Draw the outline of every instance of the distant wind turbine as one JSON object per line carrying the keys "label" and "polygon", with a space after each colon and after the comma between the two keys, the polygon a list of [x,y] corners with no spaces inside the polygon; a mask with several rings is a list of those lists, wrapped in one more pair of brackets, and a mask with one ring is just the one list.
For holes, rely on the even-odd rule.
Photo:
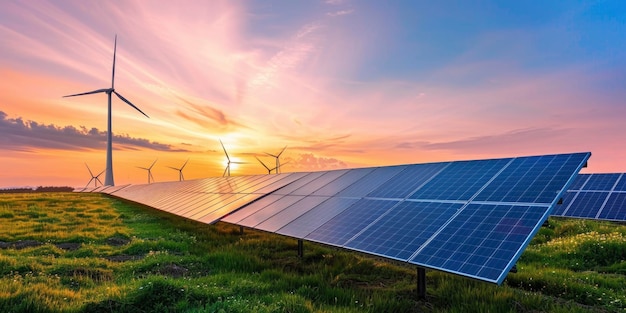
{"label": "distant wind turbine", "polygon": [[151,172],[152,167],[154,166],[158,159],[155,159],[155,160],[150,167],[137,167],[144,170],[147,170],[148,174],[148,184],[155,181],[155,180]]}
{"label": "distant wind turbine", "polygon": [[184,181],[183,170],[189,160],[188,158],[187,160],[180,168],[176,168],[174,167],[168,166],[168,168],[179,171],[179,181]]}
{"label": "distant wind turbine", "polygon": [[99,186],[96,184],[99,182],[101,186],[102,185],[103,185],[101,180],[100,182],[99,176],[103,174],[105,172],[103,171],[98,174],[99,175],[94,175],[87,164],[86,162],[85,164],[91,176],[91,178],[85,187],[86,189],[93,180],[94,184],[94,188],[95,187]]}
{"label": "distant wind turbine", "polygon": [[278,154],[274,155],[275,154],[266,153],[266,154],[275,158],[276,159],[275,172],[277,174],[281,173],[280,172],[280,161],[279,159],[280,157],[287,147],[286,145]]}
{"label": "distant wind turbine", "polygon": [[245,164],[245,162],[239,162],[231,161],[231,160],[220,138],[220,142],[224,152],[227,158],[227,165],[224,171],[223,176],[224,177],[228,172],[228,176],[230,176],[230,168],[231,164]]}
{"label": "distant wind turbine", "polygon": [[114,94],[120,99],[147,117],[149,116],[146,114],[128,100],[121,95],[115,91],[114,87],[115,69],[116,47],[116,40],[117,36],[115,36],[114,49],[113,59],[111,87],[104,89],[100,89],[88,92],[81,93],[64,96],[65,97],[70,97],[86,95],[98,93],[106,93],[108,97],[107,143],[106,173],[105,178],[105,185],[110,186],[114,185],[113,171],[112,164],[112,138],[111,115],[111,104],[112,94]]}
{"label": "distant wind turbine", "polygon": [[268,174],[271,174],[271,171],[277,169],[275,168],[270,169],[264,162],[263,162],[257,157],[255,155],[255,157],[263,166],[265,168],[268,170]]}

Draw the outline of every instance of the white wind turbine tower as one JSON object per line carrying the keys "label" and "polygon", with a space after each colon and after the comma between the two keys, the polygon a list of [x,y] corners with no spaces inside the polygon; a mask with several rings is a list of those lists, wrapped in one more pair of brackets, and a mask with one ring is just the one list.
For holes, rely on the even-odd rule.
{"label": "white wind turbine tower", "polygon": [[266,154],[275,158],[276,159],[275,172],[277,174],[281,173],[280,172],[280,161],[279,159],[282,154],[285,150],[287,146],[285,146],[278,154],[274,155],[275,154],[266,153]]}
{"label": "white wind turbine tower", "polygon": [[64,96],[65,97],[69,97],[86,95],[98,93],[106,93],[108,97],[107,143],[107,150],[105,183],[104,185],[110,186],[114,185],[113,171],[112,164],[112,139],[111,116],[111,103],[112,93],[116,95],[120,99],[147,117],[149,116],[146,114],[128,100],[114,90],[115,67],[116,47],[116,40],[117,36],[115,36],[114,49],[113,59],[111,87],[104,89],[100,89],[88,92],[81,93]]}
{"label": "white wind turbine tower", "polygon": [[85,187],[86,189],[93,180],[94,184],[94,188],[95,187],[99,186],[97,185],[98,181],[101,185],[103,185],[101,180],[100,182],[99,176],[103,174],[105,172],[103,171],[98,174],[99,175],[94,175],[87,164],[86,162],[85,164],[91,176],[91,178]]}
{"label": "white wind turbine tower", "polygon": [[145,170],[147,170],[148,174],[148,184],[155,181],[155,180],[151,172],[152,167],[154,166],[158,159],[155,159],[155,160],[150,167],[136,167]]}
{"label": "white wind turbine tower", "polygon": [[220,138],[220,142],[224,152],[227,158],[227,165],[224,171],[223,176],[224,177],[228,172],[228,176],[230,176],[230,168],[231,164],[245,164],[245,162],[239,162],[231,161],[231,160]]}
{"label": "white wind turbine tower", "polygon": [[170,168],[179,172],[179,181],[184,181],[184,177],[182,172],[184,168],[189,160],[188,158],[187,161],[179,168],[177,168],[169,166],[167,167]]}
{"label": "white wind turbine tower", "polygon": [[268,170],[268,174],[271,174],[271,171],[277,169],[275,168],[270,169],[264,162],[263,162],[257,157],[255,155],[255,157],[263,166],[265,168]]}

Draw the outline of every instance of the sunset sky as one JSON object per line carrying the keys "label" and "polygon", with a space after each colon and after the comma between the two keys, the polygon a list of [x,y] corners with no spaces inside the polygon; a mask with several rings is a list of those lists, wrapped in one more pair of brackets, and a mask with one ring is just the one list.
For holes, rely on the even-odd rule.
{"label": "sunset sky", "polygon": [[335,0],[295,1],[3,1],[0,6],[0,187],[33,186],[84,186],[90,179],[85,163],[96,173],[105,170],[106,94],[67,98],[61,96],[110,87],[114,37],[118,34],[115,89],[151,117],[147,118],[115,97],[113,101],[114,165],[116,185],[147,182],[147,172],[141,169],[158,159],[152,172],[157,182],[179,179],[175,168],[190,160],[183,174],[188,179],[222,175],[226,159],[218,141],[222,139],[233,160],[249,163],[232,167],[232,175],[268,173],[253,157],[257,156],[271,166],[275,161],[264,152],[275,153],[288,146],[281,160],[284,172],[589,151],[593,152],[586,172],[626,172],[626,1],[364,1]]}

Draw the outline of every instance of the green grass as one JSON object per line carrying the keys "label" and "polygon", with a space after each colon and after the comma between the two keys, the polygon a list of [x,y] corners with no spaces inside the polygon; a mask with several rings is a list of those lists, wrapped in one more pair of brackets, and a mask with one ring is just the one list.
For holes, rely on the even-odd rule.
{"label": "green grass", "polygon": [[[550,219],[550,225],[541,229],[517,264],[519,273],[509,275],[501,287],[435,271],[427,273],[428,294],[425,300],[417,300],[415,267],[306,242],[304,259],[297,257],[297,240],[252,230],[239,234],[239,227],[221,223],[214,225],[200,224],[127,202],[96,194],[56,193],[0,194],[0,242],[35,240],[42,244],[22,249],[9,248],[0,250],[0,312],[626,312],[626,226],[613,223],[565,219]],[[63,250],[57,244],[77,243],[77,250]]]}

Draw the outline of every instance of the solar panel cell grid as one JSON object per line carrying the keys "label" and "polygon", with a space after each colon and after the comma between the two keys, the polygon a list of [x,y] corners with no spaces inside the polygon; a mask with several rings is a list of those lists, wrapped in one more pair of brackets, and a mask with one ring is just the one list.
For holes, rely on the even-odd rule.
{"label": "solar panel cell grid", "polygon": [[571,173],[575,173],[580,166],[580,161],[584,154],[570,154],[568,155],[558,155],[516,158],[482,191],[478,195],[475,200],[480,201],[532,203],[543,203],[548,204],[552,202],[571,177]]}
{"label": "solar panel cell grid", "polygon": [[609,192],[578,192],[577,198],[572,198],[572,202],[569,203],[567,210],[563,213],[567,216],[574,217],[595,218],[609,194]]}
{"label": "solar panel cell grid", "polygon": [[452,163],[410,197],[412,199],[462,200],[468,200],[511,160],[508,159],[501,160],[490,160],[474,161],[456,162]]}
{"label": "solar panel cell grid", "polygon": [[285,196],[276,201],[264,207],[249,215],[245,218],[238,222],[238,224],[243,226],[250,227],[254,227],[259,224],[263,222],[274,215],[285,209],[296,202],[304,198],[303,196]]}
{"label": "solar panel cell grid", "polygon": [[316,191],[311,194],[321,196],[333,196],[342,191],[342,190],[358,181],[368,174],[375,170],[372,168],[365,168],[363,169],[356,169],[350,170],[341,176],[334,180],[328,183],[324,186],[320,188]]}
{"label": "solar panel cell grid", "polygon": [[377,168],[362,178],[346,188],[337,194],[337,196],[348,197],[364,197],[375,189],[377,188],[402,171],[408,167],[406,166],[393,166],[389,167],[385,167]]}
{"label": "solar panel cell grid", "polygon": [[612,193],[609,198],[605,206],[599,216],[600,219],[614,220],[619,221],[626,221],[626,193]]}
{"label": "solar panel cell grid", "polygon": [[298,238],[303,238],[325,223],[351,206],[357,201],[356,199],[340,198],[330,198],[312,209],[311,209],[301,216],[276,231],[277,233]]}
{"label": "solar panel cell grid", "polygon": [[443,225],[463,205],[459,204],[439,203],[409,202],[403,202],[394,208],[382,219],[374,223],[366,230],[351,241],[345,245],[349,248],[405,261]]}
{"label": "solar panel cell grid", "polygon": [[608,191],[612,190],[612,189],[620,175],[621,174],[592,174],[587,182],[584,187],[584,190],[589,191]]}
{"label": "solar panel cell grid", "polygon": [[337,179],[349,171],[350,170],[335,170],[327,172],[303,186],[291,192],[290,195],[302,195],[304,196],[313,194],[314,192]]}
{"label": "solar panel cell grid", "polygon": [[470,204],[452,219],[450,223],[437,234],[433,238],[428,244],[424,246],[410,262],[416,264],[441,268],[472,277],[477,277],[499,283],[503,280],[511,262],[535,228],[541,226],[536,224],[546,212],[546,208],[529,206],[503,205]]}
{"label": "solar panel cell grid", "polygon": [[569,190],[579,190],[583,188],[588,179],[591,175],[587,174],[578,174],[575,179],[569,188]]}
{"label": "solar panel cell grid", "polygon": [[340,246],[344,245],[347,241],[392,207],[398,203],[397,201],[385,201],[362,199],[357,202],[347,209],[327,222],[307,236],[306,239],[332,245]]}
{"label": "solar panel cell grid", "polygon": [[307,197],[290,206],[256,226],[255,228],[271,232],[274,232],[288,224],[328,199],[328,197],[314,196],[310,197]]}
{"label": "solar panel cell grid", "polygon": [[234,223],[236,224],[240,221],[259,210],[284,197],[283,195],[277,195],[271,194],[262,198],[261,198],[256,201],[249,204],[243,208],[224,217],[221,220],[230,223]]}
{"label": "solar panel cell grid", "polygon": [[432,163],[428,164],[424,164],[408,165],[406,169],[394,176],[393,179],[388,180],[379,187],[368,194],[368,197],[379,198],[401,199],[405,198],[419,187],[438,173],[451,163]]}
{"label": "solar panel cell grid", "polygon": [[615,186],[614,190],[617,191],[626,191],[626,175],[622,174],[619,180]]}

